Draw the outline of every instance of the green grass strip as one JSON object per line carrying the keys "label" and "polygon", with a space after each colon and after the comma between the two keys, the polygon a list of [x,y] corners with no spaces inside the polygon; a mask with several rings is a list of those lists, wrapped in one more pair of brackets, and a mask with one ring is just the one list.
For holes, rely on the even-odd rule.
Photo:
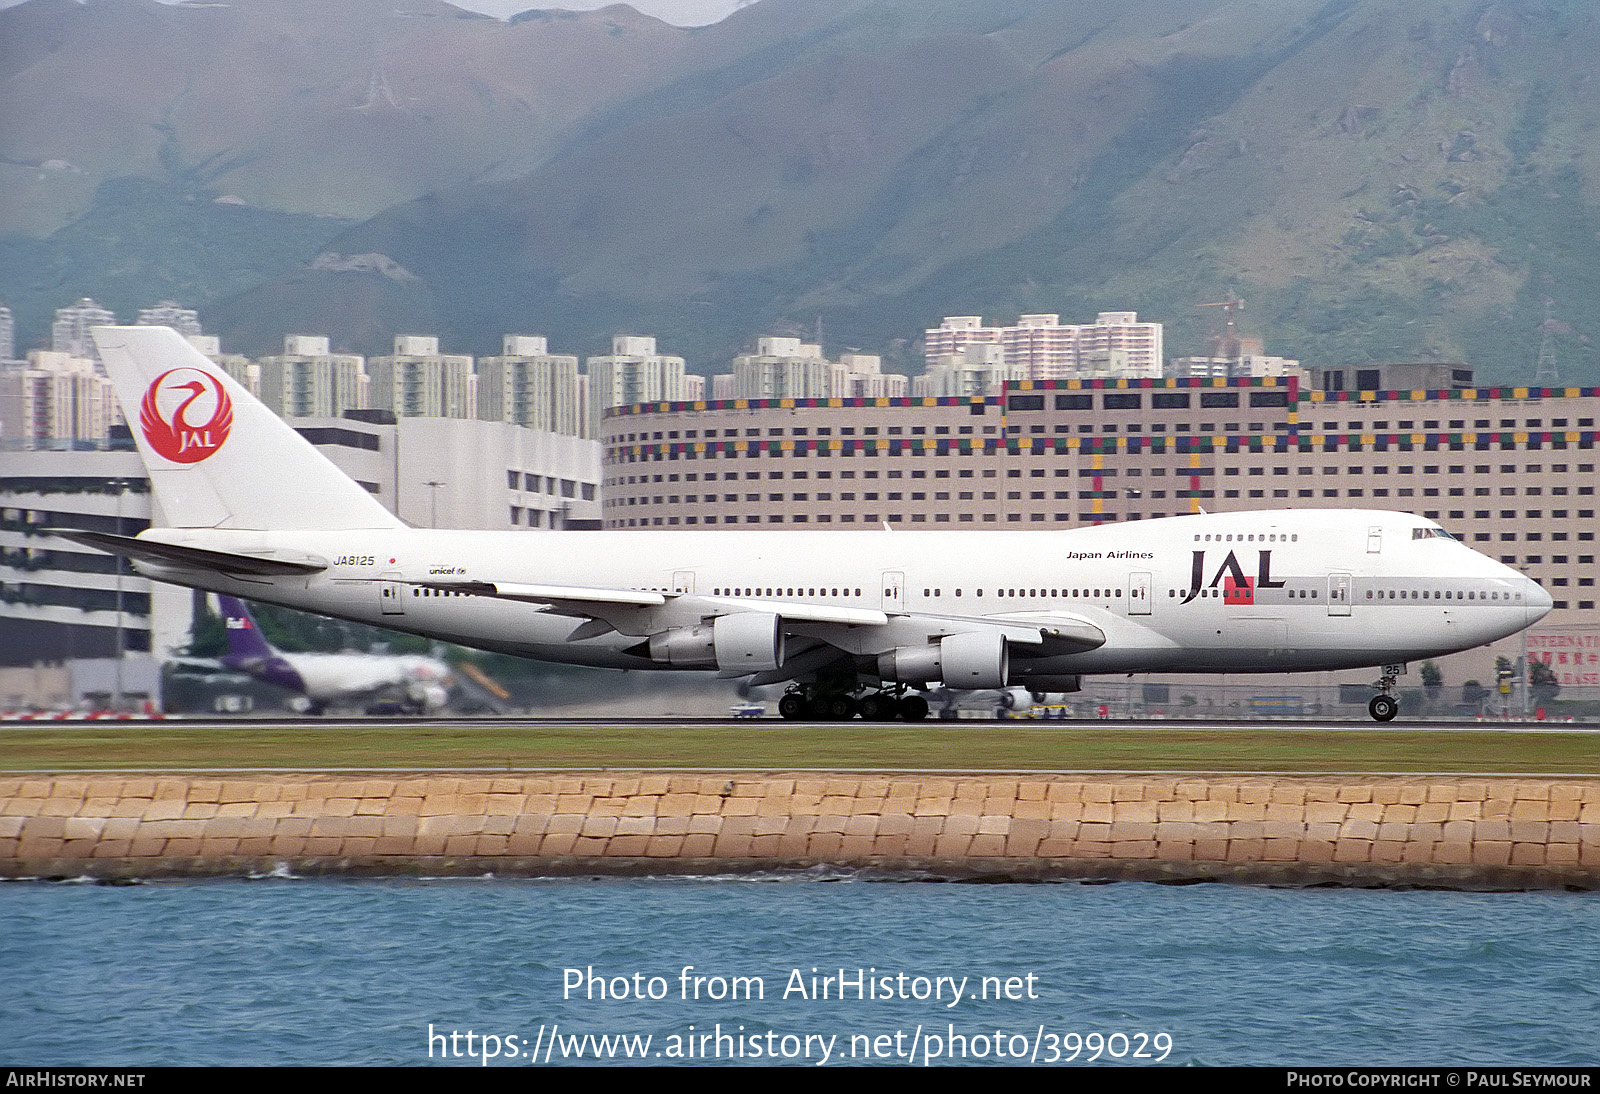
{"label": "green grass strip", "polygon": [[662,726],[575,727],[510,723],[452,728],[423,725],[325,724],[292,727],[244,724],[105,726],[0,730],[0,771],[29,771],[352,768],[426,770],[440,768],[542,770],[563,768],[688,769],[862,769],[1399,772],[1600,774],[1600,734],[1445,730],[1421,732],[1398,728],[1322,731],[1302,728],[1198,729],[990,722],[932,722],[920,724],[811,726],[764,722]]}

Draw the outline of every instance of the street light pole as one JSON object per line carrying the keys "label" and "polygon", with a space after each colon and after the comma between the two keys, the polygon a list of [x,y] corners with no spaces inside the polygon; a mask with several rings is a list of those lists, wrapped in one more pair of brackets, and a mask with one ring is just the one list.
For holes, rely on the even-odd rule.
{"label": "street light pole", "polygon": [[430,528],[437,528],[437,514],[436,510],[437,494],[437,489],[445,485],[444,481],[430,480],[424,483],[430,490]]}

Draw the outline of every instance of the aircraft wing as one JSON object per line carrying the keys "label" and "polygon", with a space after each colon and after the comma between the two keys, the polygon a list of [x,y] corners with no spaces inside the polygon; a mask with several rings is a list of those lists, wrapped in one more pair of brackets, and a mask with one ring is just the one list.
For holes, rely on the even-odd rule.
{"label": "aircraft wing", "polygon": [[596,606],[658,607],[667,603],[667,594],[649,591],[608,588],[501,582],[416,582],[422,587],[462,594],[495,598],[548,606],[559,614],[592,615]]}
{"label": "aircraft wing", "polygon": [[422,586],[461,593],[547,605],[556,613],[589,616],[599,614],[614,606],[649,608],[665,606],[671,600],[690,600],[708,616],[734,614],[747,611],[776,614],[787,620],[865,626],[884,626],[890,617],[881,611],[840,606],[747,598],[693,597],[688,594],[607,588],[497,582],[419,582]]}
{"label": "aircraft wing", "polygon": [[235,671],[222,664],[217,658],[171,657],[164,661],[164,666],[168,667],[175,671],[199,674],[215,674]]}
{"label": "aircraft wing", "polygon": [[[710,596],[642,590],[503,582],[439,582],[418,582],[424,587],[539,605],[552,612],[591,620],[572,635],[572,640],[596,636],[612,629],[647,635],[669,624],[652,619],[657,609],[700,619],[749,613],[775,614],[804,634],[843,649],[859,649],[861,641],[840,642],[835,627],[876,629],[911,622],[913,616],[868,608],[768,599]],[[1015,645],[1052,647],[1056,652],[1075,652],[1097,648],[1105,643],[1104,632],[1087,619],[1067,613],[1055,612],[978,618],[916,616],[936,635],[971,629],[997,630]]]}
{"label": "aircraft wing", "polygon": [[304,575],[328,569],[328,562],[315,555],[302,553],[292,554],[279,550],[261,554],[243,554],[176,545],[153,540],[73,529],[49,528],[48,533],[109,553],[125,556],[136,561],[188,569],[212,570],[220,573],[271,576]]}
{"label": "aircraft wing", "polygon": [[770,612],[791,621],[843,624],[853,626],[886,626],[890,616],[882,611],[842,606],[741,598],[714,598],[706,598],[708,603],[727,609],[729,613],[740,611]]}
{"label": "aircraft wing", "polygon": [[990,621],[1009,625],[1008,636],[1011,628],[1020,626],[1035,632],[1044,645],[1072,647],[1070,653],[1095,649],[1105,644],[1106,636],[1102,629],[1088,620],[1073,614],[1056,612],[1038,613],[1022,613],[995,617]]}

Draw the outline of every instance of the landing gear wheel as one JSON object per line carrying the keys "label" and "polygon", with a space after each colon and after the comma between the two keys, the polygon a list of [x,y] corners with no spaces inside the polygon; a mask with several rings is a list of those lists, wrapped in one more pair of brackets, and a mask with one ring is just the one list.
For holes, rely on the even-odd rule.
{"label": "landing gear wheel", "polygon": [[824,718],[831,721],[849,721],[855,717],[857,710],[857,704],[851,696],[844,694],[837,694],[820,700],[817,705],[819,711]]}
{"label": "landing gear wheel", "polygon": [[804,719],[811,714],[811,705],[807,700],[804,695],[798,692],[788,692],[779,700],[778,709],[781,717],[790,720]]}
{"label": "landing gear wheel", "polygon": [[1381,694],[1374,697],[1369,704],[1369,712],[1372,718],[1380,722],[1388,722],[1393,720],[1399,712],[1399,703],[1393,696]]}
{"label": "landing gear wheel", "polygon": [[882,693],[875,693],[864,696],[859,703],[860,715],[864,720],[874,722],[893,721],[897,714],[897,703],[893,698]]}
{"label": "landing gear wheel", "polygon": [[929,709],[927,701],[920,696],[912,695],[901,698],[898,704],[900,718],[908,722],[922,721],[928,717]]}

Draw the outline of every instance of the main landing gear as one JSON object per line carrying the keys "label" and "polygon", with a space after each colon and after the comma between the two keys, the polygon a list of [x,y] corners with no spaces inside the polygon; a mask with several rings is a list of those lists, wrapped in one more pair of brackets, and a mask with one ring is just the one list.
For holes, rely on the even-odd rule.
{"label": "main landing gear", "polygon": [[1383,675],[1377,685],[1381,692],[1369,702],[1369,713],[1374,720],[1386,723],[1395,719],[1399,712],[1399,703],[1393,694],[1401,666],[1385,665],[1383,669]]}
{"label": "main landing gear", "polygon": [[849,721],[858,716],[867,721],[885,722],[894,720],[919,721],[926,719],[929,712],[927,701],[919,695],[879,690],[865,693],[858,698],[846,692],[819,692],[802,686],[793,688],[784,694],[778,704],[779,715],[788,720]]}

